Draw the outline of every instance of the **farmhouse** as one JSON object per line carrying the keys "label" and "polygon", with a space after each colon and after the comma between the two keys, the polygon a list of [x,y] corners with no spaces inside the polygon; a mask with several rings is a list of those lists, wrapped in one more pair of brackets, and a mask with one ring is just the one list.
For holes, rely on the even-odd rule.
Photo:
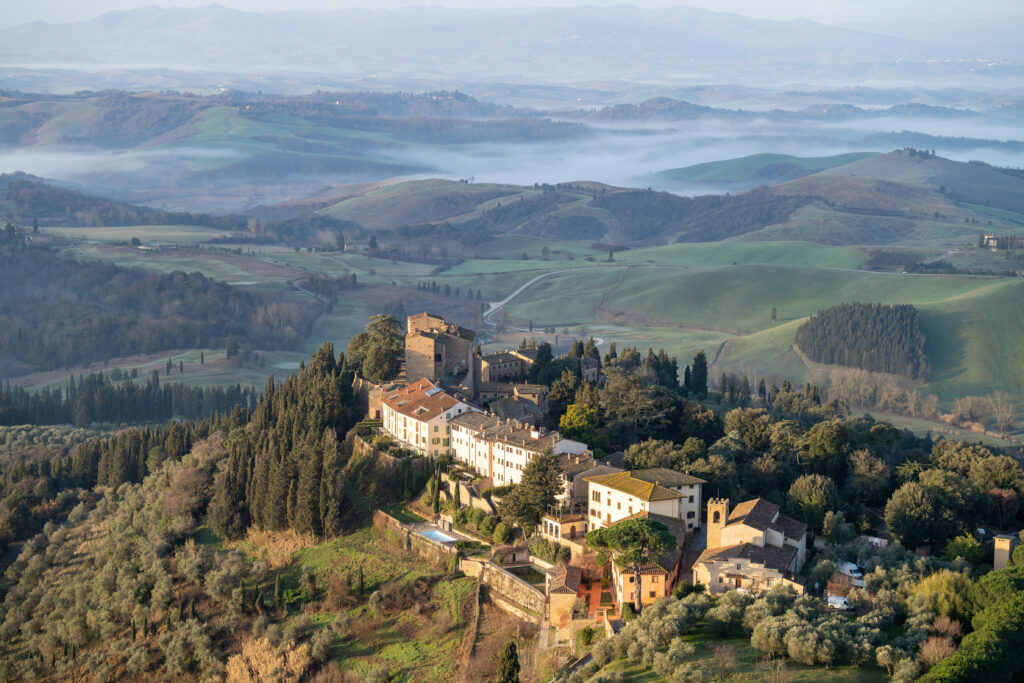
{"label": "farmhouse", "polygon": [[763,499],[757,498],[738,505],[729,513],[729,499],[709,499],[707,510],[707,547],[693,566],[694,579],[707,586],[709,592],[718,593],[734,589],[744,589],[759,592],[783,583],[791,585],[801,594],[804,590],[804,580],[796,574],[802,567],[806,557],[806,524],[779,514],[779,506]]}

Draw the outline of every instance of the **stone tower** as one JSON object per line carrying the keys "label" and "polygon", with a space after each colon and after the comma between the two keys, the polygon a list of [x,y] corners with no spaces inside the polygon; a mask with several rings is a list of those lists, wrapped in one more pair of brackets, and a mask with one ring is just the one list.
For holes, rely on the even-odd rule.
{"label": "stone tower", "polygon": [[993,569],[996,570],[1004,569],[1008,566],[1010,558],[1017,540],[1014,536],[1001,534],[994,537],[994,543]]}
{"label": "stone tower", "polygon": [[729,506],[729,499],[725,498],[712,498],[708,500],[706,524],[707,526],[707,548],[716,548],[722,546],[721,537],[721,533],[728,520]]}

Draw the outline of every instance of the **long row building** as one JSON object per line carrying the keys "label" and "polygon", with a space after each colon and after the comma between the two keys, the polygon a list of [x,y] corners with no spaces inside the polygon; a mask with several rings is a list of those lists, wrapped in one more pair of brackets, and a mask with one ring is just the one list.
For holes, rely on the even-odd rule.
{"label": "long row building", "polygon": [[418,453],[435,457],[448,455],[473,468],[482,476],[491,479],[493,485],[500,486],[518,483],[526,465],[533,456],[549,448],[558,456],[566,477],[566,492],[570,492],[574,474],[588,469],[594,465],[592,454],[585,443],[564,438],[557,432],[516,420],[499,417],[482,411],[465,400],[449,394],[428,379],[419,379],[409,385],[389,387],[381,400],[381,419],[383,430],[402,445]]}

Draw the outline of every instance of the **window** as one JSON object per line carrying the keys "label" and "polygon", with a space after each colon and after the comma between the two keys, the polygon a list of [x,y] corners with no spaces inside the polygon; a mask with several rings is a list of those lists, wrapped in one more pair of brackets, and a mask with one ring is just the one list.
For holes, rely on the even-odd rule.
{"label": "window", "polygon": [[738,563],[735,565],[737,570],[741,570],[741,564]]}
{"label": "window", "polygon": [[724,583],[724,576],[720,575],[719,574],[718,581],[720,584]]}
{"label": "window", "polygon": [[720,511],[716,510],[713,515],[713,523],[718,524],[720,521]]}
{"label": "window", "polygon": [[622,506],[620,501],[617,505],[617,509],[620,510],[622,509]]}
{"label": "window", "polygon": [[654,583],[658,583],[658,578],[660,578],[656,575],[652,575],[654,576],[651,576],[651,582]]}
{"label": "window", "polygon": [[635,583],[635,576],[631,575],[629,577],[629,582],[631,583]]}
{"label": "window", "polygon": [[694,496],[690,495],[692,496],[689,496],[689,503],[693,503],[694,501]]}
{"label": "window", "polygon": [[599,503],[600,503],[600,497],[601,499],[600,492],[598,491],[593,491],[592,494],[592,501]]}
{"label": "window", "polygon": [[434,427],[434,431],[435,433],[439,431],[439,426],[435,424]]}
{"label": "window", "polygon": [[649,593],[649,597],[651,598],[655,598],[656,596],[656,592],[654,591],[650,591]]}
{"label": "window", "polygon": [[687,519],[693,519],[695,516],[695,512],[693,511],[688,511],[687,514]]}

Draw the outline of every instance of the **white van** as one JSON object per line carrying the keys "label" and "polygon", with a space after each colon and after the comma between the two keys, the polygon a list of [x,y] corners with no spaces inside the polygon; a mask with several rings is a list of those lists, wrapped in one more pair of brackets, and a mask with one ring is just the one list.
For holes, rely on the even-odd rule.
{"label": "white van", "polygon": [[838,610],[847,611],[851,609],[850,603],[846,597],[832,595],[827,597],[827,604],[828,608]]}

